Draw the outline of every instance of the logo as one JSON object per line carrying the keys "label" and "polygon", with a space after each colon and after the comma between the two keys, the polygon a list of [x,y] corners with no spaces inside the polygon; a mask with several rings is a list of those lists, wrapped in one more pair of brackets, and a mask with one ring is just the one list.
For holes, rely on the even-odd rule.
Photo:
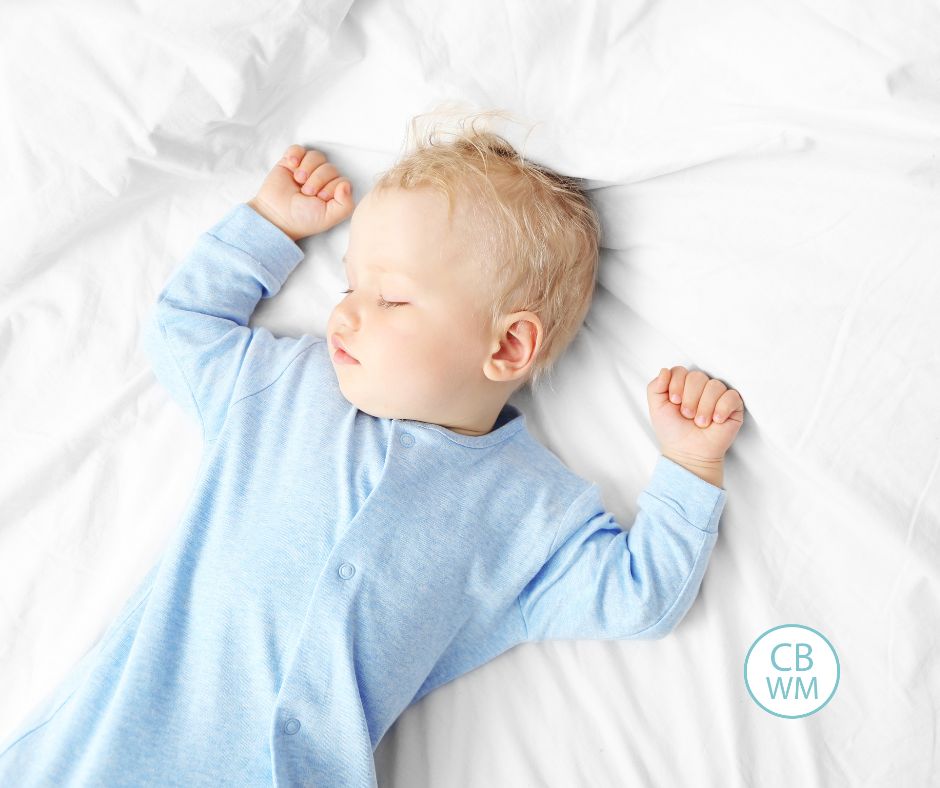
{"label": "logo", "polygon": [[751,698],[764,710],[779,717],[790,718],[806,717],[822,709],[833,697],[840,679],[840,665],[835,649],[827,638],[813,628],[797,624],[788,624],[771,628],[758,637],[748,651],[744,661],[744,681]]}

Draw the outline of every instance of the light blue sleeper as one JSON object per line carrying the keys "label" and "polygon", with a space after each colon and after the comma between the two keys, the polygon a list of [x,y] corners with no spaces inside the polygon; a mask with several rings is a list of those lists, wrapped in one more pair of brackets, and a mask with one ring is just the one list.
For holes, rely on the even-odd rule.
{"label": "light blue sleeper", "polygon": [[202,236],[163,289],[145,330],[144,344],[157,378],[203,429],[204,450],[191,501],[165,551],[105,634],[62,683],[0,747],[0,787],[45,786],[376,786],[373,751],[396,718],[424,695],[521,643],[540,640],[662,638],[674,628],[694,602],[713,547],[727,493],[660,455],[629,532],[605,509],[598,486],[576,475],[528,432],[523,414],[507,403],[491,433],[473,438],[427,422],[372,417],[349,403],[340,391],[323,337],[279,337],[247,323],[259,300],[275,295],[304,254],[290,238],[241,202]]}

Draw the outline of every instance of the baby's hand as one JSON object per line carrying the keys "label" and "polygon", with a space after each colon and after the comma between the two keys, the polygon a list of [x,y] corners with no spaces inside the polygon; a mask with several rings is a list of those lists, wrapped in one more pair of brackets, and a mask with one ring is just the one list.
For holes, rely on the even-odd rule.
{"label": "baby's hand", "polygon": [[743,423],[744,403],[737,390],[730,389],[718,379],[710,379],[703,371],[688,372],[682,365],[669,369],[663,369],[657,377],[648,384],[647,391],[651,421],[661,446],[661,453],[706,463],[721,462]]}
{"label": "baby's hand", "polygon": [[348,179],[339,176],[336,167],[328,162],[324,154],[315,150],[308,151],[300,145],[292,145],[267,176],[255,197],[248,201],[248,205],[294,240],[326,231],[349,217],[353,211],[352,186]]}

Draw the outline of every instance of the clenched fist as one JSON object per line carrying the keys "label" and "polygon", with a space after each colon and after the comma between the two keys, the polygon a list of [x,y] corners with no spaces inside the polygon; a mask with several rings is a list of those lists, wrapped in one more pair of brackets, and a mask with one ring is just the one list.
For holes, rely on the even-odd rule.
{"label": "clenched fist", "polygon": [[335,166],[330,163],[322,152],[307,149],[298,145],[291,145],[284,156],[266,177],[256,196],[246,204],[284,232],[294,241],[328,230],[350,216],[355,206],[352,196],[352,186],[348,179],[340,176]]}
{"label": "clenched fist", "polygon": [[717,379],[710,378],[702,371],[688,371],[681,365],[662,370],[657,377],[648,384],[647,391],[651,421],[661,447],[662,454],[673,459],[682,458],[692,463],[720,463],[743,423],[744,404],[740,394]]}

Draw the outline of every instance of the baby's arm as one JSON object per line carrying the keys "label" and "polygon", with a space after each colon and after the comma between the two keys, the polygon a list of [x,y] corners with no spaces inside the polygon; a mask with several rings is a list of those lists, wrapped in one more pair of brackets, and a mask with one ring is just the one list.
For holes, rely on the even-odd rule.
{"label": "baby's arm", "polygon": [[560,525],[544,565],[518,597],[528,640],[661,638],[673,630],[691,606],[697,594],[717,536],[718,523],[728,493],[660,455],[650,483],[637,499],[639,510],[631,529],[626,532],[604,508],[597,485],[593,485],[575,501]]}
{"label": "baby's arm", "polygon": [[722,489],[723,458],[743,423],[744,406],[740,393],[704,373],[679,366],[663,370],[647,385],[651,419],[662,448],[651,482],[637,500],[639,511],[632,528],[626,533],[604,509],[595,484],[579,501],[559,529],[544,566],[518,597],[529,639],[562,638],[659,638],[669,633],[685,615],[695,599],[717,538],[718,522],[728,494]]}
{"label": "baby's arm", "polygon": [[260,299],[274,296],[304,255],[301,249],[286,235],[242,202],[198,239],[193,249],[164,286],[144,328],[143,343],[157,377],[181,406],[201,424],[206,442],[217,436],[231,404],[263,387],[299,350],[304,338],[275,338],[266,328],[248,328],[249,319]]}
{"label": "baby's arm", "polygon": [[260,299],[274,296],[304,255],[295,240],[324,231],[348,217],[353,210],[352,187],[320,153],[294,145],[269,173],[254,199],[238,205],[202,236],[162,290],[144,331],[143,342],[157,376],[174,398],[202,425],[204,441],[216,438],[232,405],[267,386],[309,343],[309,337],[275,337],[265,328],[250,329],[248,322]]}

